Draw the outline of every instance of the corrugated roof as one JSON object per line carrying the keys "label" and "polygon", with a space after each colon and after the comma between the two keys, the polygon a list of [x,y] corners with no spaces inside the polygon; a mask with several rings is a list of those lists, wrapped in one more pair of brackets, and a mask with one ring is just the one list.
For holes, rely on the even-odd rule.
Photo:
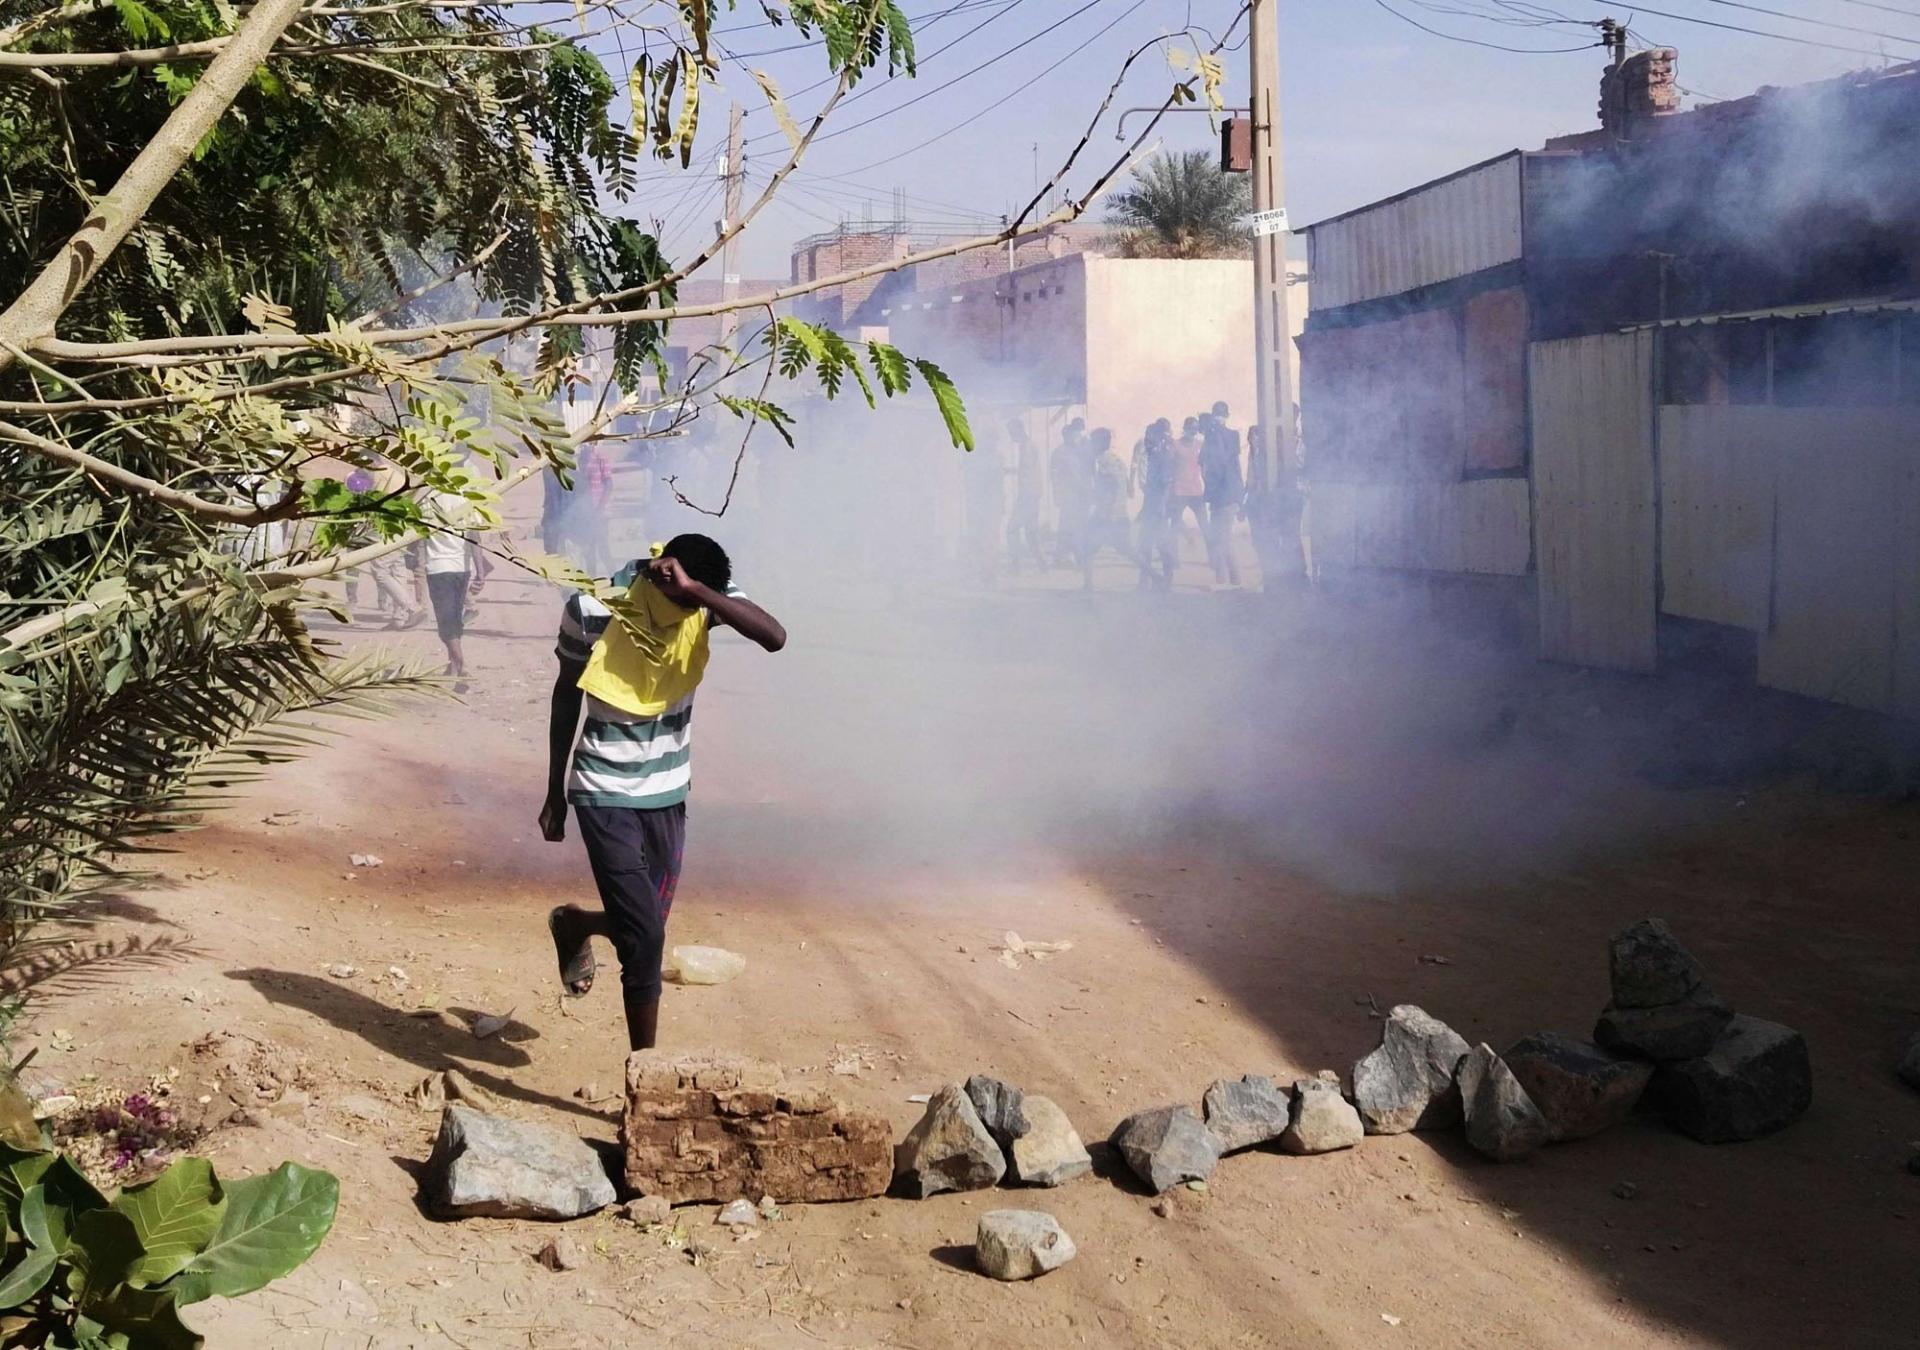
{"label": "corrugated roof", "polygon": [[1308,228],[1313,308],[1329,310],[1431,286],[1513,262],[1523,256],[1523,154],[1515,151]]}
{"label": "corrugated roof", "polygon": [[1920,312],[1920,299],[1904,299],[1882,297],[1840,302],[1820,302],[1743,311],[1684,316],[1626,326],[1619,331],[1632,332],[1663,328],[1701,326],[1721,323],[1817,317],[1844,314],[1902,313]]}

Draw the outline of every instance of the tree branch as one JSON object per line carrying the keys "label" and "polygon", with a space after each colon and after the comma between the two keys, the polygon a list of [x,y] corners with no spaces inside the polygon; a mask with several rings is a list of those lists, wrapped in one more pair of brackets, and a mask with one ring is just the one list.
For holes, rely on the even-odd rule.
{"label": "tree branch", "polygon": [[197,515],[243,525],[256,525],[288,517],[297,509],[301,486],[296,482],[280,500],[263,507],[213,501],[163,484],[108,461],[13,424],[0,421],[0,439],[24,446],[49,459],[78,468],[92,476],[168,505]]}
{"label": "tree branch", "polygon": [[271,48],[299,14],[306,0],[260,0],[194,87],[103,198],[96,201],[83,224],[27,288],[0,315],[0,370],[14,362],[7,345],[31,346],[54,333],[58,318],[134,227],[212,127],[216,125]]}

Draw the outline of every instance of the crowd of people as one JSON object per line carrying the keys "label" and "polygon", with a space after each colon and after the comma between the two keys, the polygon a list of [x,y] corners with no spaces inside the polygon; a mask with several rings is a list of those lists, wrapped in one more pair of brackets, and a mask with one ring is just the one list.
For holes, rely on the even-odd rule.
{"label": "crowd of people", "polygon": [[[1225,402],[1215,402],[1209,410],[1183,418],[1177,432],[1171,419],[1162,417],[1147,427],[1123,460],[1108,427],[1087,428],[1083,418],[1070,420],[1049,457],[1033,442],[1022,419],[1007,422],[1005,458],[988,451],[971,471],[968,510],[970,532],[992,567],[1003,543],[1012,568],[1076,567],[1091,590],[1095,563],[1108,552],[1138,567],[1141,588],[1170,589],[1179,559],[1179,542],[1189,523],[1201,541],[1216,587],[1239,587],[1243,579],[1232,541],[1236,522],[1247,520],[1265,571],[1284,566],[1273,543],[1281,507],[1269,486],[1261,428],[1250,428],[1244,445]],[[1049,486],[1053,510],[1052,535],[1043,528]],[[1004,491],[1007,478],[1014,484],[1010,508]]]}

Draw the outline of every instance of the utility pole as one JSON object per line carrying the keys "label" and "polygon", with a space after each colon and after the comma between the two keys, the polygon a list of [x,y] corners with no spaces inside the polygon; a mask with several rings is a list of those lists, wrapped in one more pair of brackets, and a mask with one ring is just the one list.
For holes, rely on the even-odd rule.
{"label": "utility pole", "polygon": [[[1286,231],[1255,236],[1254,259],[1257,421],[1265,429],[1267,490],[1292,494],[1296,453],[1292,381],[1288,355],[1290,334],[1285,251]],[[1252,203],[1255,213],[1284,209],[1279,86],[1277,0],[1250,0],[1248,45],[1251,80]]]}
{"label": "utility pole", "polygon": [[[725,203],[722,230],[731,229],[740,217],[744,179],[742,132],[743,110],[736,101],[732,106],[727,149],[720,169],[725,182]],[[730,239],[723,247],[721,258],[724,302],[732,302],[738,298],[740,278],[736,270],[737,239]],[[727,311],[721,315],[720,345],[732,349],[738,325],[737,312]]]}

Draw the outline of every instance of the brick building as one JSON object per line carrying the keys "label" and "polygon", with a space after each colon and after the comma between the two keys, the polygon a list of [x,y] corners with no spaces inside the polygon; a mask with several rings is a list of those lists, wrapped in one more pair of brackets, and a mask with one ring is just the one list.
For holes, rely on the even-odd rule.
{"label": "brick building", "polygon": [[[971,278],[1075,254],[1104,252],[1105,230],[1097,225],[1061,225],[1015,241],[1011,247],[986,248],[918,264],[798,298],[793,306],[796,318],[846,331],[885,324],[881,313],[897,297],[916,290],[941,287]],[[917,252],[970,237],[899,221],[843,225],[796,242],[791,257],[791,283],[802,283],[880,263],[899,261]]]}

